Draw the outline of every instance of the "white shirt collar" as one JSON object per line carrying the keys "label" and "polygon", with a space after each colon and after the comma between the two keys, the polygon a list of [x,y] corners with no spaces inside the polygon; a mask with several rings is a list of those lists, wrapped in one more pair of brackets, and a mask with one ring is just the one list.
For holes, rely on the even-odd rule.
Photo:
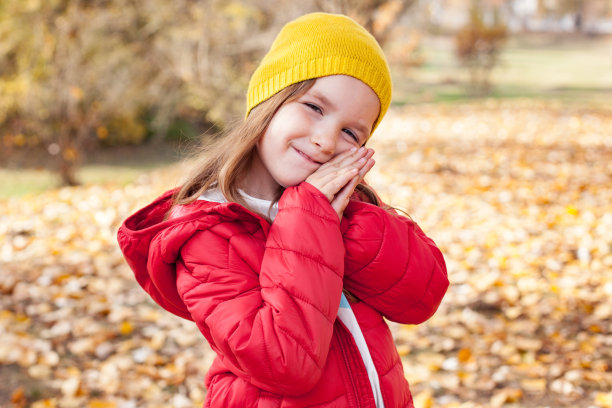
{"label": "white shirt collar", "polygon": [[[271,201],[258,198],[246,194],[243,190],[239,190],[239,192],[249,206],[259,214],[267,215],[270,219],[274,220],[278,212],[278,203],[276,203],[270,208]],[[222,203],[227,202],[227,200],[223,195],[219,188],[214,188],[206,191],[197,199],[202,200],[206,200],[206,201]]]}

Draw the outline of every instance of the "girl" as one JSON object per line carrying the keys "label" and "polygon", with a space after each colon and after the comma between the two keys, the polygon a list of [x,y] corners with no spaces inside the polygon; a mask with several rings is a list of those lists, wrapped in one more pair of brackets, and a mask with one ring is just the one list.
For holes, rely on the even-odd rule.
{"label": "girl", "polygon": [[374,164],[373,150],[363,147],[389,107],[391,96],[391,80],[387,62],[377,42],[365,29],[346,16],[318,13],[303,16],[284,26],[252,77],[248,88],[246,120],[208,151],[198,169],[180,189],[169,192],[127,219],[118,232],[120,246],[139,283],[164,309],[194,321],[217,355],[206,377],[206,407],[412,407],[412,397],[386,320],[418,325],[434,314],[448,286],[444,260],[439,250],[414,222],[389,210],[361,180]]}

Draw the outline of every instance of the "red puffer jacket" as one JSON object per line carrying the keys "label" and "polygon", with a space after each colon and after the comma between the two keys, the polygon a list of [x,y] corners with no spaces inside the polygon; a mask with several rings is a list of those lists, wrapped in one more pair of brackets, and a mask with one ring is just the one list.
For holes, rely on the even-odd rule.
{"label": "red puffer jacket", "polygon": [[238,204],[198,201],[183,207],[167,221],[164,217],[171,205],[171,191],[125,220],[119,231],[118,239],[123,252],[138,281],[157,303],[177,315],[195,322],[218,356],[206,376],[206,407],[374,407],[374,400],[364,364],[352,337],[344,325],[336,318],[343,287],[360,300],[351,305],[369,348],[380,379],[382,394],[386,407],[412,407],[412,398],[392,336],[383,318],[402,323],[417,324],[426,320],[435,312],[448,286],[444,259],[434,243],[411,221],[365,202],[351,201],[345,210],[342,223],[324,195],[307,182],[285,190],[279,202],[279,212],[272,224]]}

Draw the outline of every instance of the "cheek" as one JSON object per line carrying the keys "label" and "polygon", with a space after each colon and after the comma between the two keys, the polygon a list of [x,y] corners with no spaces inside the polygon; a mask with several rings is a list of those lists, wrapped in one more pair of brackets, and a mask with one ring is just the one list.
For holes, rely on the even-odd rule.
{"label": "cheek", "polygon": [[260,139],[257,144],[256,149],[257,154],[262,162],[267,166],[270,162],[271,158],[275,156],[275,145],[273,142],[273,135],[269,128]]}
{"label": "cheek", "polygon": [[341,135],[337,144],[336,148],[336,152],[334,156],[336,156],[352,148],[356,147],[360,147],[360,145],[352,140],[353,139],[349,140],[343,135]]}
{"label": "cheek", "polygon": [[281,136],[294,129],[304,121],[303,114],[293,103],[283,106],[279,109],[272,119],[268,127],[269,131],[277,136]]}

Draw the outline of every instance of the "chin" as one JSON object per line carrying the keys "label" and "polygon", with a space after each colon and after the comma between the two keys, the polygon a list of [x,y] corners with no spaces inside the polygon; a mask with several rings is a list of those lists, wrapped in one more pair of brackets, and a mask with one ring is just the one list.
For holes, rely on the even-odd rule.
{"label": "chin", "polygon": [[279,184],[282,188],[286,188],[296,186],[300,184],[301,182],[305,181],[305,178],[301,179],[284,180],[278,181]]}
{"label": "chin", "polygon": [[281,187],[286,188],[299,185],[300,183],[304,181],[309,177],[311,173],[301,175],[299,174],[294,174],[298,172],[293,172],[293,174],[288,174],[278,175],[281,177],[275,177],[275,180]]}

